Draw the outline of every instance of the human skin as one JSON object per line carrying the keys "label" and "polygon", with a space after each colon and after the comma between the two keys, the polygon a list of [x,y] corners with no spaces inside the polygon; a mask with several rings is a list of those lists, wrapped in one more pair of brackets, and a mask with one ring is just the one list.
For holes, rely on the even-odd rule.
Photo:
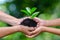
{"label": "human skin", "polygon": [[34,18],[34,19],[38,24],[36,25],[39,25],[33,32],[32,31],[30,36],[26,35],[27,37],[31,38],[36,36],[42,32],[48,32],[53,33],[59,35],[60,35],[60,29],[52,28],[47,26],[60,26],[60,19],[48,20],[42,20],[38,18]]}
{"label": "human skin", "polygon": [[37,18],[34,18],[34,19],[38,24],[38,25],[42,26],[40,25],[47,26],[60,26],[60,18],[51,20],[45,20]]}
{"label": "human skin", "polygon": [[[0,20],[5,22],[11,25],[14,25],[14,26],[11,27],[4,27],[4,28],[0,28],[0,30],[3,30],[3,32],[0,31],[1,32],[1,37],[7,35],[17,31],[14,31],[13,29],[15,29],[14,27],[15,27],[15,25],[19,25],[24,19],[28,17],[22,18],[22,19],[18,19],[5,13],[5,12],[0,11]],[[28,35],[30,34],[28,30],[28,28],[25,28],[25,27],[23,28],[23,26],[22,27],[18,27],[21,28],[22,31],[20,31]],[[29,28],[31,30],[31,29],[34,30],[34,28],[32,29],[32,28]],[[9,32],[9,30],[11,31]],[[27,30],[28,32],[26,32]],[[21,26],[21,25],[20,25]],[[23,29],[22,28],[23,28]],[[24,29],[25,28],[25,29]],[[3,30],[4,29],[4,30]],[[12,30],[11,29],[12,29]],[[23,32],[24,31],[24,32]],[[4,32],[4,33],[3,33]]]}
{"label": "human skin", "polygon": [[7,23],[11,25],[16,25],[20,24],[19,20],[20,22],[20,19],[18,19],[10,15],[9,15],[2,11],[0,11],[0,20]]}
{"label": "human skin", "polygon": [[31,34],[30,33],[30,31],[34,30],[34,28],[31,28],[20,25],[16,25],[18,26],[6,27],[0,27],[0,38],[8,35],[16,32],[22,32],[27,35]]}
{"label": "human skin", "polygon": [[[4,13],[5,12],[0,11],[0,20],[1,20],[11,25],[18,25],[20,24],[21,20],[16,18]],[[41,20],[36,18],[35,20],[34,18],[34,20],[39,23],[40,27],[41,25],[46,26],[60,26],[60,19],[49,20],[45,20],[41,21]],[[46,31],[46,32],[50,32],[56,34],[60,34],[58,30],[60,29],[51,28],[47,27],[45,27]],[[35,35],[37,35],[36,33]],[[38,21],[36,21],[36,20],[37,20]],[[15,27],[16,26],[14,26],[14,27]],[[38,29],[37,28],[37,30],[38,30]],[[41,29],[40,30],[41,32]],[[49,30],[48,31],[48,29],[49,29]],[[53,30],[53,31],[52,32],[52,30]],[[55,32],[56,31],[58,32]],[[32,33],[33,35],[33,32]]]}
{"label": "human skin", "polygon": [[46,26],[60,26],[60,18],[56,19],[50,20],[46,20],[45,24],[43,25]]}
{"label": "human skin", "polygon": [[41,33],[42,32],[47,32],[55,34],[60,35],[60,29],[48,27],[44,26],[39,26],[41,27],[35,28],[37,29],[32,32],[31,33],[30,37],[29,35],[25,35],[30,38],[31,38],[35,37]]}

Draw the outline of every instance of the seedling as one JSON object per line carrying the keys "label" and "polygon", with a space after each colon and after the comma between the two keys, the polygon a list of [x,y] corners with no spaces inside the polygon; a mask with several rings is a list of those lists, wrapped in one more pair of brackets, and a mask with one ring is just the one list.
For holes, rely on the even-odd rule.
{"label": "seedling", "polygon": [[38,22],[36,22],[32,19],[37,16],[39,12],[35,12],[37,8],[33,7],[33,8],[26,7],[26,10],[21,10],[21,12],[25,13],[27,17],[28,16],[31,17],[24,20],[23,21],[21,24],[22,25],[32,27],[36,27],[37,23]]}
{"label": "seedling", "polygon": [[37,16],[39,12],[35,12],[37,8],[34,7],[30,9],[29,7],[26,7],[26,10],[21,10],[21,12],[24,12],[28,17],[29,15],[31,19],[32,19]]}

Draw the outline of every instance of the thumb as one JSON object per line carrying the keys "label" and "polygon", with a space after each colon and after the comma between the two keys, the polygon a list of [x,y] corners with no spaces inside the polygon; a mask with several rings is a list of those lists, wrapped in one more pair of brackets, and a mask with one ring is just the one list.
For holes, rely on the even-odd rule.
{"label": "thumb", "polygon": [[32,31],[36,29],[32,27],[26,27],[26,29],[28,29],[30,31]]}

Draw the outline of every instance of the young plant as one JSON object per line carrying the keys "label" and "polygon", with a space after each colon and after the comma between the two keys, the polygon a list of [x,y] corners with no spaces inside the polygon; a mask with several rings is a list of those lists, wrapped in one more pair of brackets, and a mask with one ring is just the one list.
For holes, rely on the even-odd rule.
{"label": "young plant", "polygon": [[28,7],[26,7],[26,10],[21,10],[21,12],[24,12],[28,17],[29,15],[31,19],[32,19],[37,16],[39,12],[35,12],[37,8],[35,7],[31,8],[31,9]]}
{"label": "young plant", "polygon": [[32,27],[36,27],[37,26],[37,22],[36,22],[32,19],[37,16],[39,12],[35,12],[37,8],[34,7],[30,9],[29,7],[26,7],[26,10],[21,10],[21,12],[23,12],[27,15],[25,16],[29,16],[31,17],[24,20],[23,21],[21,24],[22,25]]}

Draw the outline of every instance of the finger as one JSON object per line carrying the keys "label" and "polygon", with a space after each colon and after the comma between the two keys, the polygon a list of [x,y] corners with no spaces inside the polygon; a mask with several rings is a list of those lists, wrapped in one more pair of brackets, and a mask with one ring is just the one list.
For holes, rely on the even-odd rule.
{"label": "finger", "polygon": [[29,17],[24,17],[18,20],[21,22],[24,20],[28,18],[31,18]]}
{"label": "finger", "polygon": [[32,38],[36,36],[40,33],[40,31],[36,33],[31,35],[26,35],[27,37]]}
{"label": "finger", "polygon": [[41,21],[39,19],[35,17],[33,20],[37,22]]}
{"label": "finger", "polygon": [[24,29],[31,31],[35,30],[35,28],[26,26],[21,25],[21,28]]}
{"label": "finger", "polygon": [[41,31],[42,30],[38,27],[35,31],[31,32],[31,35],[33,35]]}
{"label": "finger", "polygon": [[35,34],[30,36],[26,35],[26,37],[32,38],[37,36],[39,33],[37,33]]}
{"label": "finger", "polygon": [[37,27],[41,26],[40,25],[40,23],[37,23]]}
{"label": "finger", "polygon": [[[28,17],[23,17],[22,19],[21,17],[21,22],[22,21],[27,18],[30,18]],[[20,19],[19,19],[19,20],[20,20]]]}
{"label": "finger", "polygon": [[36,29],[38,27],[35,27],[35,31]]}
{"label": "finger", "polygon": [[26,37],[31,38],[33,37],[26,35],[25,34]]}
{"label": "finger", "polygon": [[25,27],[24,32],[25,34],[30,35],[32,34],[30,33],[36,29],[32,27],[31,27]]}
{"label": "finger", "polygon": [[38,29],[34,30],[36,31],[31,32],[31,34],[34,34],[38,32]]}
{"label": "finger", "polygon": [[36,29],[34,27],[30,27],[29,29],[30,31],[34,31]]}
{"label": "finger", "polygon": [[26,27],[26,29],[32,31],[36,29],[32,27]]}
{"label": "finger", "polygon": [[24,30],[23,33],[27,35],[30,35],[30,32],[28,30]]}

